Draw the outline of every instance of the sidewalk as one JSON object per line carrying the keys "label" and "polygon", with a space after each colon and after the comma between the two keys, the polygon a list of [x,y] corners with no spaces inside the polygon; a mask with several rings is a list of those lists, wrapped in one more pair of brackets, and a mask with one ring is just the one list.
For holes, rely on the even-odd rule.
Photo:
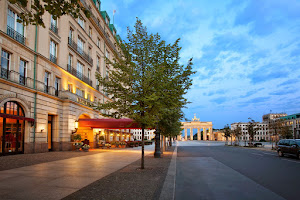
{"label": "sidewalk", "polygon": [[[99,153],[94,153],[84,156],[77,157],[49,162],[32,165],[13,169],[0,171],[0,189],[1,199],[61,199],[94,182],[112,173],[117,171],[134,162],[140,159],[141,153],[141,147],[130,149],[105,151],[99,150]],[[153,154],[154,145],[145,146],[145,155]]]}

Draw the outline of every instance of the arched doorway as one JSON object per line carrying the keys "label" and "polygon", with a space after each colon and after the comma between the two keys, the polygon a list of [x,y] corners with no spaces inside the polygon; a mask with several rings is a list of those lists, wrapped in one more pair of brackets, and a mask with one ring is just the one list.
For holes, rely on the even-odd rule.
{"label": "arched doorway", "polygon": [[1,114],[5,114],[5,116],[1,115],[0,120],[0,155],[14,154],[19,153],[23,153],[24,151],[24,134],[25,124],[24,115],[24,111],[20,105],[17,102],[13,101],[8,101],[0,108],[0,112]]}

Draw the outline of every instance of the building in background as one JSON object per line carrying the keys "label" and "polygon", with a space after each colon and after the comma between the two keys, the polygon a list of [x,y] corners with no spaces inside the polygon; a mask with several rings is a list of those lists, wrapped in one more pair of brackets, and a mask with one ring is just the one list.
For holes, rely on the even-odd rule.
{"label": "building in background", "polygon": [[281,120],[283,120],[283,124],[284,126],[288,126],[293,136],[293,138],[298,139],[300,139],[300,113],[295,113],[297,114],[288,115],[280,117]]}
{"label": "building in background", "polygon": [[[145,129],[144,132],[144,139],[147,140],[152,140],[155,136],[155,129]],[[136,140],[141,141],[142,139],[142,129],[132,129],[131,132],[133,134],[133,138]]]}
{"label": "building in background", "polygon": [[[43,152],[51,150],[72,150],[71,135],[75,132],[80,133],[84,139],[88,139],[92,148],[95,144],[96,138],[100,133],[96,129],[76,127],[76,121],[80,119],[95,118],[103,118],[102,114],[105,110],[101,112],[91,107],[98,102],[104,102],[110,98],[103,91],[95,77],[97,73],[106,76],[108,71],[113,67],[105,63],[105,58],[112,60],[121,53],[118,44],[120,38],[117,33],[115,28],[106,12],[101,10],[101,0],[80,0],[81,4],[91,11],[91,17],[87,19],[83,12],[78,19],[68,16],[63,16],[56,20],[46,12],[43,17],[46,28],[30,25],[26,27],[17,22],[21,8],[5,0],[0,2],[0,50],[1,54],[0,71],[0,139],[0,154]],[[116,134],[113,130],[102,130],[101,134],[107,135],[108,141]],[[120,140],[124,140],[122,132]],[[30,10],[31,3],[26,9]]]}
{"label": "building in background", "polygon": [[[254,126],[255,131],[256,129],[256,133],[254,136],[253,140],[256,141],[262,140],[262,139],[267,141],[270,140],[270,135],[268,129],[268,123],[266,122],[257,122],[256,126]],[[237,123],[232,123],[231,125],[231,129],[232,131],[236,129],[238,127],[240,127],[242,133],[239,139],[241,140],[239,141],[248,141],[250,136],[249,137],[248,130],[247,126],[248,128],[249,123],[241,122]]]}
{"label": "building in background", "polygon": [[262,116],[262,121],[265,122],[273,121],[282,117],[287,116],[287,114],[285,113],[268,113],[270,114],[266,114]]}

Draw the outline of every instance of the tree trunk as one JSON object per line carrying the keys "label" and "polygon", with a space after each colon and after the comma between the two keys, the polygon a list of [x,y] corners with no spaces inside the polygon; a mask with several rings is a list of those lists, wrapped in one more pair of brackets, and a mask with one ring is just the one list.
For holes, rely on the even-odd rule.
{"label": "tree trunk", "polygon": [[158,126],[157,127],[155,133],[155,148],[154,157],[156,158],[160,158],[161,156],[160,141],[160,134]]}
{"label": "tree trunk", "polygon": [[141,165],[141,169],[144,169],[144,132],[145,126],[146,125],[142,124],[142,152]]}

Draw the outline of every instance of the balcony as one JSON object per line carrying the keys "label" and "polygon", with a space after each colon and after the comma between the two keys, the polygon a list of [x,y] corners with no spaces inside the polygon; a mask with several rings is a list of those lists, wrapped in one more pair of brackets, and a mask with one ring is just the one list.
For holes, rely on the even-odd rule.
{"label": "balcony", "polygon": [[51,62],[55,63],[56,64],[57,64],[57,60],[56,56],[55,56],[51,54],[50,53],[50,58],[49,58]]}
{"label": "balcony", "polygon": [[85,59],[92,67],[93,63],[93,59],[85,52],[79,47],[78,46],[72,39],[73,38],[68,38],[68,42],[69,46]]}
{"label": "balcony", "polygon": [[0,78],[2,78],[14,83],[24,86],[28,88],[35,89],[37,90],[41,92],[47,93],[47,94],[55,96],[60,97],[61,93],[61,91],[51,86],[45,86],[45,83],[37,80],[35,82],[35,88],[34,87],[34,80],[33,78],[24,76],[20,74],[20,73],[13,70],[8,70],[4,68],[1,68],[0,73]]}
{"label": "balcony", "polygon": [[58,29],[56,25],[52,23],[50,25],[50,30],[51,30],[56,34],[58,34]]}
{"label": "balcony", "polygon": [[25,37],[21,34],[16,31],[12,28],[8,26],[7,27],[7,35],[8,35],[19,42],[23,44],[25,44]]}
{"label": "balcony", "polygon": [[67,69],[67,71],[71,73],[71,74],[75,76],[84,82],[90,85],[91,87],[92,85],[92,80],[91,80],[80,72],[78,71],[74,68],[68,64]]}
{"label": "balcony", "polygon": [[66,90],[67,91],[61,91],[61,97],[64,99],[68,99],[79,103],[87,106],[94,106],[94,103],[93,102],[89,100],[84,98],[84,97],[77,95]]}

